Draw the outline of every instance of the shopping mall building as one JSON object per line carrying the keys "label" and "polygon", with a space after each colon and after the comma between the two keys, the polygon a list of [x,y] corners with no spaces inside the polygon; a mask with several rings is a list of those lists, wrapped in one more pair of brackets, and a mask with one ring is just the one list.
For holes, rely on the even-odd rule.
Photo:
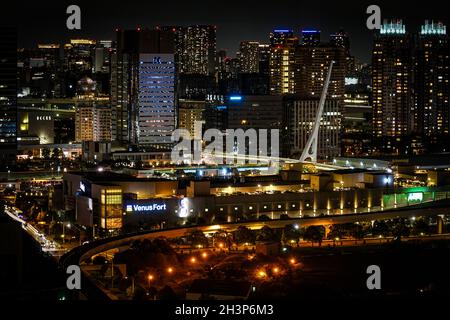
{"label": "shopping mall building", "polygon": [[157,178],[142,178],[132,175],[109,172],[67,173],[63,178],[64,210],[74,210],[77,224],[96,228],[100,231],[112,232],[123,229],[133,230],[158,226],[165,227],[181,225],[187,221],[201,223],[228,222],[266,218],[275,219],[282,217],[298,217],[333,214],[343,214],[365,212],[417,203],[436,197],[436,192],[429,188],[413,189],[394,189],[392,173],[354,169],[312,174],[304,174],[293,171],[282,171],[279,175],[233,178],[195,178],[176,180]]}

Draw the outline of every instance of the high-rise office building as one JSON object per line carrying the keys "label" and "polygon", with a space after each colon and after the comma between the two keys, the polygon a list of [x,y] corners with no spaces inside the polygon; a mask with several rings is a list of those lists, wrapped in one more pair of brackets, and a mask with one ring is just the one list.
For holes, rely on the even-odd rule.
{"label": "high-rise office building", "polygon": [[178,128],[182,128],[187,129],[190,133],[191,137],[194,137],[195,131],[195,121],[204,121],[205,104],[205,100],[194,100],[180,99],[178,102]]}
{"label": "high-rise office building", "polygon": [[93,73],[110,73],[111,54],[114,52],[113,43],[111,40],[100,40],[96,45],[94,52],[94,58]]}
{"label": "high-rise office building", "polygon": [[346,59],[345,52],[342,47],[337,47],[326,44],[319,44],[314,46],[298,46],[295,53],[295,64],[297,68],[295,75],[296,79],[295,84],[295,93],[305,96],[320,96],[323,90],[324,84],[328,70],[332,61],[334,61],[331,77],[328,89],[328,98],[343,100],[345,91],[345,81]]}
{"label": "high-rise office building", "polygon": [[66,70],[74,72],[80,72],[91,71],[94,63],[93,59],[95,46],[97,41],[89,39],[71,39],[70,42],[64,45],[65,69]]}
{"label": "high-rise office building", "polygon": [[170,32],[174,35],[175,55],[175,59],[177,64],[178,72],[181,74],[191,74],[214,75],[216,71],[216,26],[210,25],[193,25],[188,27],[180,26],[165,26],[161,27],[161,30]]}
{"label": "high-rise office building", "polygon": [[406,32],[406,27],[401,20],[385,21],[380,30],[375,37],[372,55],[372,83],[373,131],[374,141],[376,145],[383,149],[383,152],[396,154],[408,152],[407,148],[406,137],[411,134],[414,119],[413,112],[412,69],[413,69],[412,46],[411,38]]}
{"label": "high-rise office building", "polygon": [[350,46],[350,42],[348,33],[343,30],[339,30],[339,31],[335,33],[330,35],[330,44],[331,46],[340,47],[344,49],[346,62],[346,69],[345,73],[346,77],[351,76],[355,76],[356,70],[356,66],[355,57],[351,55]]}
{"label": "high-rise office building", "polygon": [[298,38],[293,35],[293,31],[288,29],[275,29],[270,35],[271,50],[270,65],[270,94],[275,95],[294,93],[295,87],[295,74],[296,70],[295,59],[295,51],[299,41]]}
{"label": "high-rise office building", "polygon": [[[304,97],[297,95],[293,95],[284,97],[283,106],[283,123],[282,146],[282,154],[287,157],[296,156],[300,156],[312,131],[314,125],[319,104],[319,97]],[[342,117],[340,103],[339,99],[327,99],[324,106],[324,109],[320,124],[318,142],[318,157],[324,159],[328,159],[340,155],[341,135],[341,125]]]}
{"label": "high-rise office building", "polygon": [[240,61],[238,58],[234,58],[228,57],[226,51],[220,50],[217,54],[218,69],[217,76],[217,93],[224,95],[230,94],[239,92],[239,81]]}
{"label": "high-rise office building", "polygon": [[283,105],[281,96],[272,96],[268,95],[256,96],[249,95],[247,96],[233,96],[229,97],[228,125],[230,129],[237,129],[241,128],[246,129],[278,129],[281,127],[282,115],[282,109]]}
{"label": "high-rise office building", "polygon": [[449,99],[450,57],[449,36],[448,38],[446,27],[443,23],[430,21],[425,21],[418,36],[418,43],[416,48],[414,70],[414,90],[415,94],[414,119],[414,132],[418,133],[429,146],[439,144],[442,148],[435,151],[448,151],[448,140],[450,132],[450,103]]}
{"label": "high-rise office building", "polygon": [[339,31],[330,35],[330,44],[334,46],[342,47],[344,48],[346,52],[350,52],[350,42],[348,34],[343,30],[339,30]]}
{"label": "high-rise office building", "polygon": [[15,161],[17,150],[17,30],[13,27],[6,27],[0,27],[0,116],[0,159],[2,164],[6,164]]}
{"label": "high-rise office building", "polygon": [[270,74],[270,45],[268,44],[260,44],[259,47],[259,72],[260,74],[269,76]]}
{"label": "high-rise office building", "polygon": [[75,139],[77,142],[88,141],[95,141],[94,134],[94,118],[95,110],[94,112],[95,107],[90,105],[86,106],[76,106],[75,129]]}
{"label": "high-rise office building", "polygon": [[312,29],[303,29],[301,33],[302,33],[301,44],[307,46],[312,46],[319,45],[320,43],[320,30]]}
{"label": "high-rise office building", "polygon": [[240,73],[259,73],[259,42],[253,41],[242,41],[240,44],[239,54],[240,64]]}
{"label": "high-rise office building", "polygon": [[219,95],[211,94],[206,96],[205,104],[206,102],[204,115],[205,121],[204,129],[218,129],[224,132],[228,127],[228,110],[229,110],[226,99],[225,95]]}
{"label": "high-rise office building", "polygon": [[75,124],[75,138],[77,142],[90,141],[94,141],[98,142],[111,141],[111,108],[108,106],[80,105],[76,107]]}
{"label": "high-rise office building", "polygon": [[175,128],[175,65],[173,32],[159,30],[139,29],[135,30],[117,30],[117,51],[112,57],[111,87],[112,125],[113,139],[123,143],[142,146],[169,143],[171,133]]}
{"label": "high-rise office building", "polygon": [[154,146],[171,143],[171,135],[176,125],[175,120],[176,111],[175,106],[175,59],[173,53],[144,53],[139,55],[139,89],[137,115],[137,144],[144,146]]}

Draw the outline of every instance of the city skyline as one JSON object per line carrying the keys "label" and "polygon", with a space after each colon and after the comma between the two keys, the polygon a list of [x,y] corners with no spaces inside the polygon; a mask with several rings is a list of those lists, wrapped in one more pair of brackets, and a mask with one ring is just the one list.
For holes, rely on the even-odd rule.
{"label": "city skyline", "polygon": [[[136,6],[119,3],[110,8],[101,1],[94,4],[83,1],[78,2],[82,12],[82,29],[78,31],[70,31],[65,28],[66,15],[65,10],[70,3],[66,1],[55,3],[29,3],[20,13],[24,20],[19,26],[19,45],[26,47],[35,46],[38,40],[49,42],[64,42],[71,38],[82,37],[101,39],[114,39],[114,30],[118,28],[129,29],[169,25],[181,25],[208,24],[217,26],[218,50],[225,49],[229,56],[234,56],[239,47],[241,41],[257,41],[268,44],[269,33],[274,29],[280,27],[293,29],[295,34],[300,34],[303,28],[313,28],[322,31],[322,41],[328,41],[330,35],[342,29],[349,33],[352,53],[364,63],[369,63],[373,32],[366,28],[366,9],[370,1],[361,1],[349,7],[341,2],[339,4],[332,1],[321,1],[301,3],[289,0],[277,2],[281,10],[271,10],[261,6],[255,6],[255,0],[238,3],[233,0],[224,5],[201,1],[190,3],[176,2],[164,4],[156,4],[140,3]],[[383,19],[402,18],[407,26],[407,31],[413,33],[417,32],[424,20],[433,18],[447,23],[445,14],[436,6],[417,4],[412,8],[403,1],[398,2],[378,1]],[[101,16],[102,24],[96,23]],[[416,10],[420,10],[420,15],[415,14]],[[61,12],[58,16],[55,12]]]}
{"label": "city skyline", "polygon": [[[209,2],[205,1],[156,3],[131,0],[125,3],[77,1],[76,5],[65,0],[54,3],[29,3],[0,21],[0,252],[0,299],[67,300],[172,300],[179,306],[182,300],[228,300],[239,300],[225,310],[233,313],[245,299],[251,304],[246,315],[259,316],[278,309],[278,301],[372,300],[379,301],[408,298],[448,297],[450,292],[450,264],[443,259],[450,256],[450,48],[449,21],[443,9],[426,3],[406,7],[407,2],[380,1],[372,16],[381,24],[371,31],[367,0],[357,3],[329,1],[298,2],[285,0],[269,3],[250,1]],[[200,308],[206,318],[208,307]]]}

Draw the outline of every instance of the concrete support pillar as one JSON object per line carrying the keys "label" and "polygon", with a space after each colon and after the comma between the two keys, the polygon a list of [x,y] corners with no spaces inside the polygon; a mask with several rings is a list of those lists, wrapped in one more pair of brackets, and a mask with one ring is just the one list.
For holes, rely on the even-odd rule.
{"label": "concrete support pillar", "polygon": [[436,217],[437,221],[437,232],[438,234],[442,234],[443,232],[444,225],[443,216],[440,215]]}

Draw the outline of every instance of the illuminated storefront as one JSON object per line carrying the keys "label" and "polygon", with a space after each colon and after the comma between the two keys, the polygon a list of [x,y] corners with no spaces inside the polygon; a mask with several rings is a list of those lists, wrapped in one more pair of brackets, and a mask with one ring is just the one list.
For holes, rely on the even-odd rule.
{"label": "illuminated storefront", "polygon": [[100,227],[105,230],[118,229],[122,228],[122,190],[116,187],[107,188],[101,189],[100,214]]}

